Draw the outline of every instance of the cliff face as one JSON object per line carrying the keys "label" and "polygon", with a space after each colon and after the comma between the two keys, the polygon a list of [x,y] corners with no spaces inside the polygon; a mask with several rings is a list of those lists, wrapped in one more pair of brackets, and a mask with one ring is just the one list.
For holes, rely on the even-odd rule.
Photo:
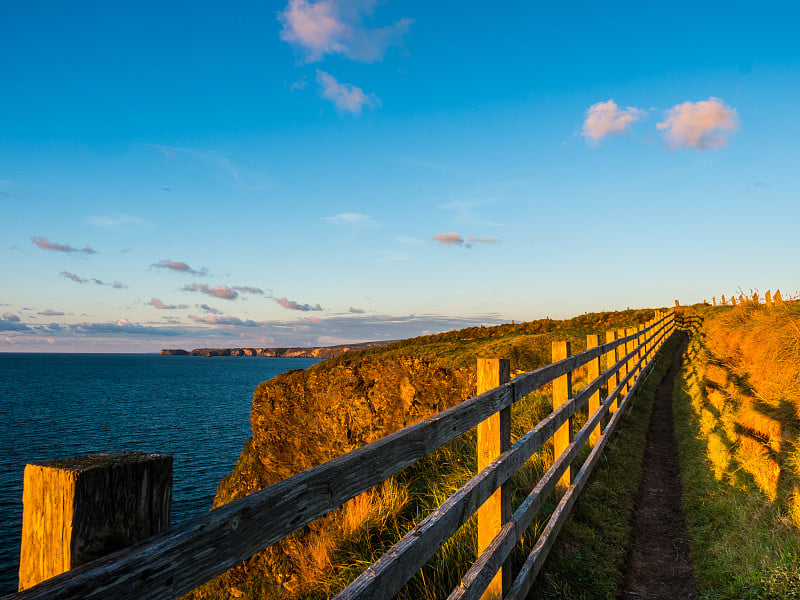
{"label": "cliff face", "polygon": [[[259,385],[254,394],[251,414],[252,436],[247,442],[233,472],[220,483],[214,503],[216,507],[249,494],[384,436],[434,413],[452,406],[475,394],[475,369],[444,366],[440,360],[394,353],[386,354],[379,351],[355,352],[302,370],[287,372]],[[240,597],[282,598],[302,597],[308,585],[308,546],[313,536],[323,536],[329,520],[338,518],[333,514],[313,522],[299,535],[292,536],[267,549],[191,594],[195,598],[217,598]]]}
{"label": "cliff face", "polygon": [[345,360],[330,364],[322,363],[304,371],[290,371],[260,385],[254,393],[251,420],[253,436],[247,443],[233,473],[221,482],[214,503],[215,507],[274,483],[368,443],[469,398],[475,391],[475,370],[447,368],[432,360],[407,356],[391,357],[375,354],[353,361]]}

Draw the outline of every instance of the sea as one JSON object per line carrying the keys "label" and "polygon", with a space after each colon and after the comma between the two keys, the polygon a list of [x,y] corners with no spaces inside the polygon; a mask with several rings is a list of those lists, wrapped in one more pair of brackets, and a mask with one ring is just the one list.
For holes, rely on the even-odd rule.
{"label": "sea", "polygon": [[22,514],[23,473],[26,463],[93,453],[126,450],[173,455],[172,525],[210,509],[219,482],[231,472],[250,433],[249,418],[253,392],[258,384],[288,370],[303,369],[317,363],[319,359],[293,358],[164,356],[148,354],[62,354],[0,353],[0,596],[17,591]]}

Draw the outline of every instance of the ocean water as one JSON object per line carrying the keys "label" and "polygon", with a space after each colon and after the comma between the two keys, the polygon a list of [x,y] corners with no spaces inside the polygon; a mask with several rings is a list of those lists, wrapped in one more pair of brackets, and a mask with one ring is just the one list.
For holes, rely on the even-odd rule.
{"label": "ocean water", "polygon": [[126,449],[174,455],[172,525],[210,508],[218,483],[231,471],[250,433],[249,417],[253,391],[259,383],[288,370],[308,367],[320,360],[295,358],[163,356],[139,354],[26,354],[0,353],[0,596],[17,590],[21,528],[23,473],[27,462]]}

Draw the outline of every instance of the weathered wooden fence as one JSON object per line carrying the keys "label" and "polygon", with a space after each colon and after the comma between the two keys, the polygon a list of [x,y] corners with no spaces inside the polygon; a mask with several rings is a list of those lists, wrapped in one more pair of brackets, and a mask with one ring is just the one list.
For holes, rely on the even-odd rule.
{"label": "weathered wooden fence", "polygon": [[[80,599],[106,598],[155,599],[175,598],[191,590],[408,467],[474,427],[478,427],[479,472],[335,597],[340,600],[391,598],[478,509],[479,555],[449,599],[524,598],[563,524],[633,394],[651,368],[657,352],[676,327],[674,311],[666,311],[637,328],[608,332],[602,345],[596,335],[588,336],[586,351],[571,356],[568,342],[553,343],[554,363],[508,380],[508,364],[490,359],[479,364],[479,395],[375,442],[185,522],[151,538],[57,576],[5,599]],[[554,441],[554,462],[513,515],[505,486],[513,474],[552,437]],[[510,406],[552,381],[554,410],[514,444],[510,444]],[[554,490],[561,499],[513,582],[504,564],[549,495]],[[571,372],[586,364],[590,382],[574,395],[571,389]],[[580,431],[574,431],[573,415],[588,403],[588,419]],[[572,464],[587,442],[593,447],[578,470]]]}

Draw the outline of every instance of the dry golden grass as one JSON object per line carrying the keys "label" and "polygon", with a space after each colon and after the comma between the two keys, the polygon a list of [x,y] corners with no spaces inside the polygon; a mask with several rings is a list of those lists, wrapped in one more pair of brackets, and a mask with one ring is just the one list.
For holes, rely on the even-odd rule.
{"label": "dry golden grass", "polygon": [[688,390],[706,448],[708,459],[717,480],[735,482],[746,473],[765,496],[778,505],[787,518],[800,528],[800,384],[800,302],[781,302],[775,307],[740,302],[734,307],[717,307],[705,311],[705,320],[690,358],[693,372],[688,379]]}

